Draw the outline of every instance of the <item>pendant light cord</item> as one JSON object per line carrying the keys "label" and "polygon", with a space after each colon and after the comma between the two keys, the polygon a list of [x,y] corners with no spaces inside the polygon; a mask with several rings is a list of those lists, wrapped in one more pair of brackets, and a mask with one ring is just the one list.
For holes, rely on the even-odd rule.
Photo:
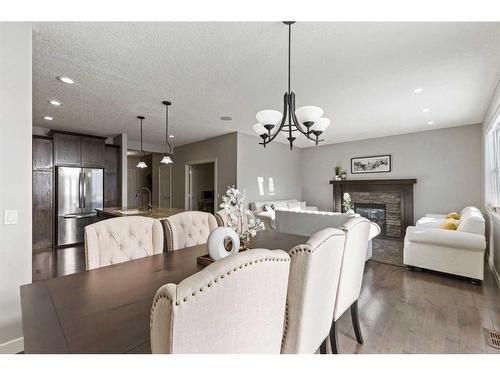
{"label": "pendant light cord", "polygon": [[166,137],[165,135],[166,144],[168,145],[169,149],[168,154],[172,154],[173,148],[168,139],[169,139],[169,135],[168,116],[168,109],[171,104],[171,102],[169,101],[163,101],[162,103],[165,105],[166,109],[165,123],[166,125]]}
{"label": "pendant light cord", "polygon": [[143,143],[143,121],[144,120],[140,119],[140,123],[141,137],[141,151],[144,156]]}
{"label": "pendant light cord", "polygon": [[291,24],[288,25],[289,28],[288,39],[288,93],[290,96],[291,88],[291,77],[290,79],[291,73]]}

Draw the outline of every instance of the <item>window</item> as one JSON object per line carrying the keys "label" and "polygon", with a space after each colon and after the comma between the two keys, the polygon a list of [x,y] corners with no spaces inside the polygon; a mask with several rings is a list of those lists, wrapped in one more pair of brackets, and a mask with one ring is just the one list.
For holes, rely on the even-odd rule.
{"label": "window", "polygon": [[489,162],[489,169],[490,197],[491,203],[494,205],[500,205],[500,136],[500,125],[498,121],[497,121],[496,125],[492,127],[488,134],[487,140],[488,146],[488,151],[487,158]]}

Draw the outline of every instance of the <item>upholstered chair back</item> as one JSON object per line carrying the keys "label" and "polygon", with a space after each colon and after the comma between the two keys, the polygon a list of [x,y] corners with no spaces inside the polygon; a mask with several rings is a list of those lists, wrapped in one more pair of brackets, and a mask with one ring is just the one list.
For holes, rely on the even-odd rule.
{"label": "upholstered chair back", "polygon": [[371,221],[361,217],[359,218],[354,218],[345,223],[341,229],[346,233],[345,247],[340,274],[337,296],[335,304],[334,317],[335,321],[357,300],[360,294],[364,270],[366,250],[370,234],[371,226]]}
{"label": "upholstered chair back", "polygon": [[214,215],[205,212],[195,211],[187,211],[169,217],[164,220],[167,250],[170,251],[206,243],[210,232],[218,226]]}
{"label": "upholstered chair back", "polygon": [[152,353],[192,353],[196,354],[239,353],[264,353],[279,354],[282,337],[290,259],[288,254],[280,250],[253,249],[223,258],[190,277],[177,284],[166,284],[157,291],[151,311],[150,337]]}
{"label": "upholstered chair back", "polygon": [[121,217],[104,220],[85,227],[85,247],[86,269],[88,270],[114,264],[156,254],[163,253],[163,231],[160,221],[155,219],[138,216],[130,216],[128,217]]}
{"label": "upholstered chair back", "polygon": [[306,244],[294,247],[289,253],[291,260],[287,299],[287,307],[282,349],[282,353],[299,353],[310,354],[314,353],[329,334],[332,321],[346,236],[344,232],[338,229],[329,228],[321,230],[310,237]]}
{"label": "upholstered chair back", "polygon": [[215,215],[217,222],[218,226],[229,226],[228,224],[231,222],[238,224],[236,231],[239,234],[246,232],[249,227],[250,223],[255,223],[255,218],[252,212],[249,212],[243,216],[240,223],[237,217],[231,217],[226,210],[223,209],[218,211]]}

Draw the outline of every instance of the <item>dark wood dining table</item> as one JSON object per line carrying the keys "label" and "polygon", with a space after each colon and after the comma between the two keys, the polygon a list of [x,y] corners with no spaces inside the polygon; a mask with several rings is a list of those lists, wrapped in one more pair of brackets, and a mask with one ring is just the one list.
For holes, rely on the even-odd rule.
{"label": "dark wood dining table", "polygon": [[[203,269],[205,267],[197,263],[197,257],[208,253],[207,245],[204,244],[113,265],[80,273],[50,279],[20,286],[25,353],[150,353],[149,332],[150,311],[154,296],[159,287],[167,283],[177,283]],[[286,251],[307,241],[307,237],[268,231],[261,231],[250,241],[249,248],[282,249]]]}

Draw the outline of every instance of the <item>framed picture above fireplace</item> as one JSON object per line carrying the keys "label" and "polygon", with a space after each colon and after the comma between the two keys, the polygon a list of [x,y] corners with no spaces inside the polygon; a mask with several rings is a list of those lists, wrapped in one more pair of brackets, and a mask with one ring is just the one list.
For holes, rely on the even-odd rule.
{"label": "framed picture above fireplace", "polygon": [[351,174],[376,173],[384,173],[391,172],[391,155],[378,155],[376,156],[371,156],[359,157],[351,158]]}

